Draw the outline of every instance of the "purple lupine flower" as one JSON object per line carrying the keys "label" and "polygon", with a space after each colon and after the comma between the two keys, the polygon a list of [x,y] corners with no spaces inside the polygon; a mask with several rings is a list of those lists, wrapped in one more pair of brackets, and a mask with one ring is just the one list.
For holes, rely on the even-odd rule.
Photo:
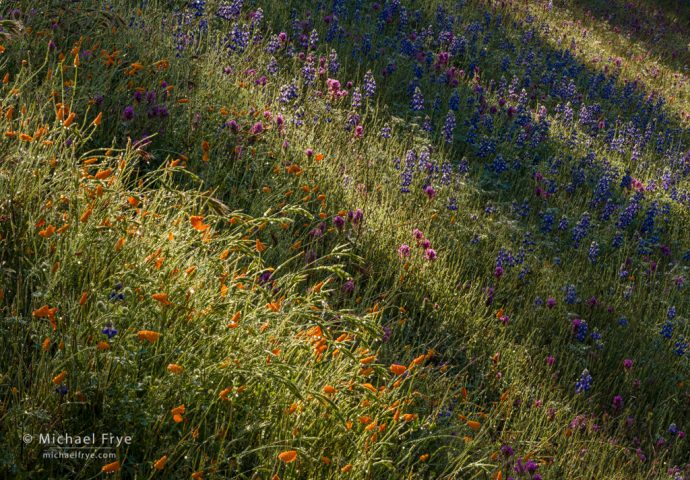
{"label": "purple lupine flower", "polygon": [[358,108],[362,106],[362,96],[359,88],[357,86],[352,93],[352,97],[351,104],[352,108]]}
{"label": "purple lupine flower", "polygon": [[106,335],[108,339],[112,339],[114,336],[118,334],[118,330],[114,329],[111,322],[107,322],[105,328],[102,329],[102,334]]}
{"label": "purple lupine flower", "polygon": [[419,87],[415,87],[415,90],[412,98],[411,105],[411,109],[416,112],[420,112],[424,110],[424,100],[423,95]]}
{"label": "purple lupine flower", "polygon": [[364,96],[368,98],[373,97],[375,93],[376,87],[376,83],[373,75],[371,71],[372,70],[368,70],[365,75],[363,80],[363,84]]}
{"label": "purple lupine flower", "polygon": [[336,215],[333,220],[334,225],[338,230],[342,230],[345,224],[345,219],[339,215]]}
{"label": "purple lupine flower", "polygon": [[382,138],[387,139],[391,137],[391,133],[392,131],[391,127],[387,124],[385,124],[382,128],[380,134]]}
{"label": "purple lupine flower", "polygon": [[588,369],[584,369],[577,381],[576,380],[575,387],[576,393],[578,394],[586,392],[590,390],[592,385],[592,377],[590,374]]}
{"label": "purple lupine flower", "polygon": [[402,258],[406,258],[410,256],[411,251],[410,246],[406,244],[402,244],[398,249],[398,255]]}
{"label": "purple lupine flower", "polygon": [[134,108],[129,105],[124,108],[122,115],[124,119],[128,121],[133,119],[135,112],[134,113]]}
{"label": "purple lupine flower", "polygon": [[446,144],[451,144],[453,141],[453,135],[456,124],[456,120],[455,113],[451,110],[449,110],[446,117],[443,129],[443,133]]}
{"label": "purple lupine flower", "polygon": [[634,363],[632,359],[631,359],[628,358],[623,360],[623,366],[626,371],[628,371],[632,369]]}

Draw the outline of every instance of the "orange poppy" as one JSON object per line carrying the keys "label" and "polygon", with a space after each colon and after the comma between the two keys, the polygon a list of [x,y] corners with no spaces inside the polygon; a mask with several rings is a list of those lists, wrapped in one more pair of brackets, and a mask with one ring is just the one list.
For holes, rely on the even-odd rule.
{"label": "orange poppy", "polygon": [[39,318],[49,318],[53,319],[57,311],[57,307],[50,308],[48,305],[44,305],[38,309],[37,309],[32,312],[32,316]]}
{"label": "orange poppy", "polygon": [[72,111],[64,121],[63,124],[64,127],[69,127],[74,121],[76,117],[76,114],[73,112]]}
{"label": "orange poppy", "polygon": [[479,429],[481,425],[480,422],[471,420],[468,420],[466,423],[468,427],[469,427],[473,430],[477,430]]}
{"label": "orange poppy", "polygon": [[184,367],[178,364],[177,364],[172,363],[167,366],[167,371],[174,374],[180,374],[184,371]]}
{"label": "orange poppy", "polygon": [[162,292],[158,293],[154,293],[151,297],[155,300],[162,304],[168,306],[173,304],[169,301],[169,297],[167,293],[163,293]]}
{"label": "orange poppy", "polygon": [[116,461],[105,465],[101,468],[101,471],[108,474],[118,472],[120,469],[120,461]]}
{"label": "orange poppy", "polygon": [[204,231],[208,229],[209,225],[203,223],[203,216],[191,216],[190,218],[190,222],[193,228],[198,231]]}
{"label": "orange poppy", "polygon": [[294,462],[297,458],[297,451],[293,450],[282,451],[278,456],[278,458],[285,463],[290,463]]}
{"label": "orange poppy", "polygon": [[157,470],[163,470],[166,464],[168,459],[168,455],[164,455],[156,461],[153,465],[153,467]]}
{"label": "orange poppy", "polygon": [[161,334],[157,332],[148,330],[142,330],[137,333],[138,340],[147,341],[150,343],[154,343],[160,338]]}
{"label": "orange poppy", "polygon": [[39,235],[45,238],[48,238],[54,234],[56,230],[56,227],[51,224],[52,225],[47,225],[49,226],[44,229],[39,231]]}
{"label": "orange poppy", "polygon": [[64,370],[61,372],[52,379],[52,383],[59,385],[64,381],[67,375],[67,371]]}
{"label": "orange poppy", "polygon": [[107,178],[110,177],[113,171],[112,169],[108,169],[97,172],[93,177],[99,180],[102,180]]}
{"label": "orange poppy", "polygon": [[234,313],[229,324],[228,325],[229,328],[235,328],[239,325],[239,321],[241,317],[241,312],[239,311]]}
{"label": "orange poppy", "polygon": [[371,355],[373,356],[370,356],[360,359],[360,364],[362,364],[366,365],[372,363],[376,360],[376,356],[375,355]]}

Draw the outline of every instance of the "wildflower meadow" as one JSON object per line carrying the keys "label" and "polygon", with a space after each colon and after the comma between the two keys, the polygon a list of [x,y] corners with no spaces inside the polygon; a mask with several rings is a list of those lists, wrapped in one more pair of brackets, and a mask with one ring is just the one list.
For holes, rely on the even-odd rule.
{"label": "wildflower meadow", "polygon": [[690,220],[690,4],[671,0],[7,0],[0,5],[0,479],[475,479],[479,480],[690,479]]}

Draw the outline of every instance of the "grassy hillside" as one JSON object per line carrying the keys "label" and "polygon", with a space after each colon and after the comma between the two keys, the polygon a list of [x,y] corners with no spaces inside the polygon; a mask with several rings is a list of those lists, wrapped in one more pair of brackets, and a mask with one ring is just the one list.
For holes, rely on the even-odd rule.
{"label": "grassy hillside", "polygon": [[[690,8],[669,2],[540,1],[534,2],[367,0],[317,2],[116,0],[112,2],[18,2],[3,7],[0,46],[0,325],[0,473],[7,478],[262,478],[683,479],[690,476],[686,430],[690,421],[688,338],[690,243],[690,100],[687,69]],[[95,436],[98,449],[48,445],[47,435]],[[101,435],[131,436],[129,442],[112,443]]]}

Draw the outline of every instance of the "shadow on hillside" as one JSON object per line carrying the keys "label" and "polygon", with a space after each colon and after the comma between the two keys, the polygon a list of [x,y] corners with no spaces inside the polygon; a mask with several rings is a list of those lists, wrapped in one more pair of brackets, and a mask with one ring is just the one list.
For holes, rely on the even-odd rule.
{"label": "shadow on hillside", "polygon": [[639,0],[571,0],[566,7],[573,13],[575,18],[587,18],[608,24],[613,31],[627,36],[634,42],[644,46],[644,50],[657,54],[661,61],[676,72],[687,73],[686,69],[690,62],[690,51],[688,47],[690,40],[690,6],[679,1]]}

